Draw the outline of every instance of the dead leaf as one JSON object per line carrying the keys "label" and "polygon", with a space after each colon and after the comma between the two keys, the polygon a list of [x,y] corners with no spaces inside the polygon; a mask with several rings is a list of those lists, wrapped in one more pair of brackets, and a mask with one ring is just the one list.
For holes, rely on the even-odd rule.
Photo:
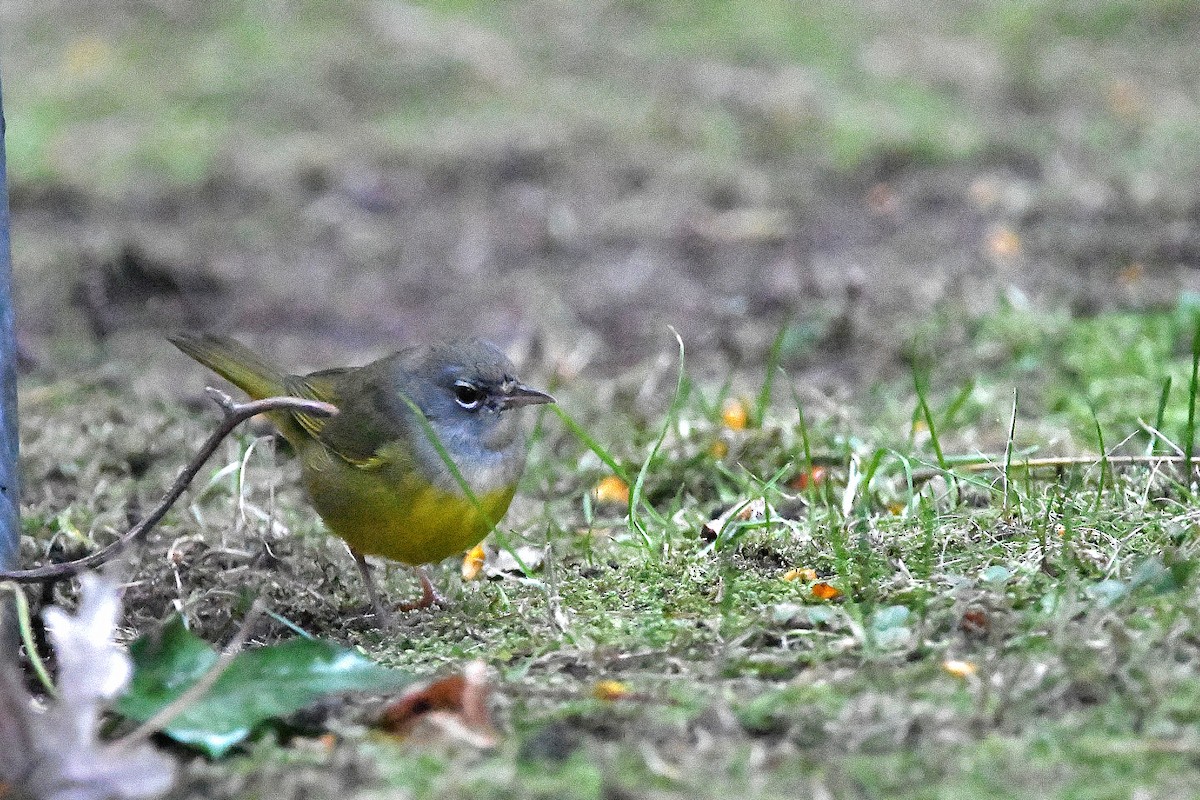
{"label": "dead leaf", "polygon": [[522,569],[522,563],[529,572],[535,572],[542,568],[545,558],[545,549],[531,546],[518,546],[514,550],[485,548],[486,558],[483,567],[484,575],[489,579],[495,580],[510,577],[525,577],[525,573]]}
{"label": "dead leaf", "polygon": [[960,622],[960,629],[967,634],[977,636],[982,636],[987,634],[990,628],[990,621],[986,611],[976,608],[974,609],[969,609],[963,613]]}
{"label": "dead leaf", "polygon": [[821,600],[831,600],[842,596],[843,592],[839,589],[826,582],[820,582],[813,585],[811,591],[814,598]]}
{"label": "dead leaf", "polygon": [[1133,262],[1122,268],[1118,274],[1118,280],[1120,284],[1127,286],[1137,283],[1145,277],[1147,271],[1145,265],[1139,262]]}
{"label": "dead leaf", "polygon": [[1006,258],[1014,256],[1020,252],[1021,242],[1019,235],[1011,229],[1000,227],[992,231],[988,236],[986,242],[986,248],[989,253],[997,257]]}
{"label": "dead leaf", "polygon": [[899,207],[896,193],[892,186],[884,181],[873,185],[868,191],[866,199],[868,206],[873,213],[881,215],[890,215],[895,213]]}
{"label": "dead leaf", "polygon": [[948,659],[942,662],[942,668],[947,674],[960,679],[970,678],[976,674],[978,667],[974,662],[956,659]]}
{"label": "dead leaf", "polygon": [[619,680],[600,680],[594,685],[592,693],[595,698],[607,702],[611,702],[627,698],[631,695],[631,691],[627,685]]}
{"label": "dead leaf", "polygon": [[627,505],[629,501],[630,491],[628,483],[616,475],[607,475],[599,480],[593,489],[593,497],[600,504]]}
{"label": "dead leaf", "polygon": [[802,568],[798,569],[793,569],[789,571],[783,576],[783,580],[788,582],[799,581],[806,583],[816,581],[818,576],[816,571],[811,568]]}
{"label": "dead leaf", "polygon": [[73,78],[94,78],[110,69],[114,62],[114,51],[111,45],[103,39],[92,36],[85,36],[70,43],[65,53],[63,68],[66,73]]}
{"label": "dead leaf", "polygon": [[762,244],[779,241],[786,238],[790,230],[790,222],[788,214],[781,209],[761,208],[735,208],[727,211],[712,213],[693,221],[691,227],[694,233],[711,242],[728,244],[745,243],[757,243]]}
{"label": "dead leaf", "polygon": [[810,469],[799,473],[788,482],[788,487],[803,491],[820,485],[825,482],[827,475],[827,470],[824,466],[816,465]]}
{"label": "dead leaf", "polygon": [[462,566],[462,579],[465,581],[472,581],[477,579],[480,575],[486,559],[486,554],[483,543],[481,542],[468,552],[464,558]]}
{"label": "dead leaf", "polygon": [[487,708],[487,701],[490,690],[486,677],[486,665],[479,660],[467,665],[462,674],[452,675],[406,691],[401,697],[386,707],[376,725],[378,729],[394,737],[426,741],[432,739],[448,739],[481,748],[492,748],[498,743],[498,734],[491,721]]}
{"label": "dead leaf", "polygon": [[746,402],[738,398],[728,398],[723,405],[721,417],[723,425],[730,430],[738,431],[746,429],[749,423],[750,415]]}
{"label": "dead leaf", "polygon": [[1002,196],[1001,187],[995,179],[989,178],[978,178],[970,184],[968,192],[975,205],[981,209],[987,209],[995,206],[1000,200]]}
{"label": "dead leaf", "polygon": [[1115,115],[1129,119],[1137,118],[1144,113],[1146,105],[1146,96],[1139,86],[1128,80],[1115,80],[1109,84],[1105,93],[1108,107]]}
{"label": "dead leaf", "polygon": [[91,573],[81,578],[81,602],[74,616],[57,607],[48,608],[43,615],[59,667],[58,682],[59,698],[41,708],[23,687],[17,666],[9,661],[0,665],[0,783],[15,796],[49,800],[128,800],[157,797],[170,789],[174,779],[174,762],[147,744],[106,743],[99,740],[101,715],[111,701],[123,692],[133,671],[127,653],[112,641],[121,610],[116,583]]}

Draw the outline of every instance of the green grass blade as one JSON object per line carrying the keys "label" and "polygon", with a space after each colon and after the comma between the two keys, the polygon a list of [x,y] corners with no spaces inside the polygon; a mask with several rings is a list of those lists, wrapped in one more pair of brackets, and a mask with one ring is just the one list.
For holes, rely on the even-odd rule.
{"label": "green grass blade", "polygon": [[934,419],[927,400],[927,388],[915,368],[913,374],[914,385],[918,401],[918,412],[926,424],[930,435],[930,439],[939,467],[944,470],[948,470],[946,459],[940,444]]}
{"label": "green grass blade", "polygon": [[773,342],[767,360],[764,379],[758,395],[754,412],[753,423],[756,427],[761,427],[763,423],[771,400],[776,373],[781,360],[783,346],[790,328],[790,320],[782,325]]}
{"label": "green grass blade", "polygon": [[0,590],[5,590],[13,594],[14,602],[8,608],[15,612],[17,629],[29,663],[43,688],[52,699],[58,700],[60,696],[38,651],[33,631],[28,601],[20,585],[11,581],[0,582]]}
{"label": "green grass blade", "polygon": [[942,416],[943,427],[948,428],[953,427],[956,421],[957,416],[973,393],[976,387],[976,379],[971,378],[952,399],[943,413]]}
{"label": "green grass blade", "polygon": [[[1172,378],[1169,374],[1164,381],[1159,401],[1155,418],[1155,431],[1160,432],[1164,430],[1164,420],[1170,392],[1172,385]],[[1155,434],[1151,434],[1147,455],[1153,455],[1158,445],[1160,437]]]}
{"label": "green grass blade", "polygon": [[498,528],[499,520],[493,519],[481,503],[425,414],[408,396],[401,394],[400,396],[413,412],[421,425],[426,436],[461,489],[472,505],[489,525],[489,533],[493,534],[500,546],[512,557],[525,577],[531,577],[531,572],[507,538]]}
{"label": "green grass blade", "polygon": [[916,487],[911,460],[908,456],[894,449],[889,448],[886,452],[900,463],[905,479],[905,483],[908,493],[909,501],[907,502],[911,503],[916,494]]}
{"label": "green grass blade", "polygon": [[1188,410],[1184,439],[1185,453],[1185,485],[1190,486],[1192,482],[1192,469],[1195,441],[1196,420],[1195,416],[1197,391],[1200,391],[1200,316],[1195,321],[1192,344],[1192,366],[1189,385]]}
{"label": "green grass blade", "polygon": [[[810,434],[803,407],[794,383],[790,381],[788,383],[798,416],[797,428],[799,433],[803,456],[802,470],[811,477],[813,468],[813,463]],[[819,493],[827,491],[827,483],[822,487],[817,486],[815,481],[810,481],[807,491],[814,502]]]}
{"label": "green grass blade", "polygon": [[1102,430],[1094,408],[1092,408],[1092,415],[1095,428],[1099,443],[1101,463],[1101,469],[1094,513],[1098,511],[1105,484],[1106,474],[1110,474],[1111,470]]}
{"label": "green grass blade", "polygon": [[1009,512],[1011,485],[1011,468],[1014,445],[1018,403],[1018,390],[1014,387],[1009,430],[1006,441],[1004,455],[1003,484],[1003,505],[1005,514]]}
{"label": "green grass blade", "polygon": [[495,528],[498,520],[492,520],[483,507],[476,495],[425,414],[415,402],[401,392],[400,397],[413,412],[427,438],[464,494],[475,508],[490,524],[491,528]]}
{"label": "green grass blade", "polygon": [[547,406],[555,413],[571,433],[582,442],[611,470],[614,475],[622,479],[628,484],[630,480],[628,473],[606,449],[581,425],[558,404],[551,404]]}
{"label": "green grass blade", "polygon": [[[643,503],[644,484],[652,464],[663,444],[672,424],[678,413],[685,383],[685,350],[683,340],[674,328],[670,329],[677,342],[679,360],[675,392],[662,427],[631,488],[629,499],[629,523],[631,531],[636,532],[649,547],[651,543],[650,535],[637,511]],[[666,523],[653,508],[646,504],[648,509],[658,522]]]}
{"label": "green grass blade", "polygon": [[913,374],[914,385],[918,400],[918,412],[924,420],[928,428],[931,446],[933,447],[939,468],[945,473],[952,502],[956,502],[958,495],[955,476],[949,472],[948,463],[940,443],[935,422],[927,398],[927,387],[915,366]]}
{"label": "green grass blade", "polygon": [[810,435],[802,405],[798,401],[796,405],[798,416],[798,427],[804,459],[804,469],[811,472],[813,464]]}

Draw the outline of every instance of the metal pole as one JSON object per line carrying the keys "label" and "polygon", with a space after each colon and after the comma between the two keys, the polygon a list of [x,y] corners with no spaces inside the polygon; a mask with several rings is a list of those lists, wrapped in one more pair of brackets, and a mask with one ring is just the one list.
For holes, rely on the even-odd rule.
{"label": "metal pole", "polygon": [[12,302],[11,281],[10,221],[7,184],[2,82],[0,82],[0,569],[15,569],[20,534],[19,501],[17,385],[17,351],[14,327],[15,316]]}

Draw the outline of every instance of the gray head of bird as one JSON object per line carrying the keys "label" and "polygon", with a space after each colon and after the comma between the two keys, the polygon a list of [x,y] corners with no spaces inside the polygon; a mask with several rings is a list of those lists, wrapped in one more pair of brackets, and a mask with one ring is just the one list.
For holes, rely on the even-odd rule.
{"label": "gray head of bird", "polygon": [[419,409],[450,452],[466,452],[480,447],[486,451],[502,451],[522,438],[522,430],[516,410],[525,406],[555,402],[553,397],[521,382],[517,377],[514,365],[497,346],[479,339],[449,341],[419,348],[404,354],[399,362],[405,374],[403,386],[409,400]]}

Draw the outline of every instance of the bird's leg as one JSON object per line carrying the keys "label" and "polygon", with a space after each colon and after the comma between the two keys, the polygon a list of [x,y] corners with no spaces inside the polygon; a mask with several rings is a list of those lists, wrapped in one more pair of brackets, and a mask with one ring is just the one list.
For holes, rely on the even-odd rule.
{"label": "bird's leg", "polygon": [[399,608],[404,612],[428,608],[434,605],[442,605],[446,600],[435,588],[423,567],[413,567],[422,585],[423,595],[418,601],[401,604]]}
{"label": "bird's leg", "polygon": [[370,566],[363,555],[347,545],[347,548],[355,561],[367,590],[368,597],[374,609],[377,621],[381,627],[391,627],[391,615],[382,602],[376,588]]}

